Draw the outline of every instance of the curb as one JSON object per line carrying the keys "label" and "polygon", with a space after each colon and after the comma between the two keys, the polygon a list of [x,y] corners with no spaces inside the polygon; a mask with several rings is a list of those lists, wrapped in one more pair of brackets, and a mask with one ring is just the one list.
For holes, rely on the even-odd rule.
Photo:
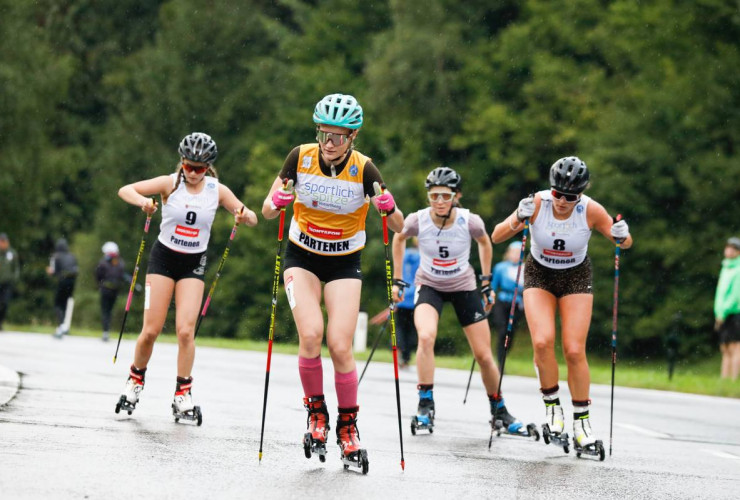
{"label": "curb", "polygon": [[0,408],[1,408],[13,399],[19,390],[20,384],[20,376],[14,371],[4,366],[0,365]]}

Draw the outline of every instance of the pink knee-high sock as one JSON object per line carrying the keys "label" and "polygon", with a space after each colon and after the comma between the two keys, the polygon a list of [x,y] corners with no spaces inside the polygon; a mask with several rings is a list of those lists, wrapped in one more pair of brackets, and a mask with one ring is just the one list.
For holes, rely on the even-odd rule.
{"label": "pink knee-high sock", "polygon": [[356,369],[355,369],[348,373],[340,373],[335,371],[335,386],[337,395],[338,405],[339,408],[351,408],[357,406],[358,378]]}
{"label": "pink knee-high sock", "polygon": [[323,389],[323,374],[321,358],[320,356],[313,358],[306,358],[299,356],[299,372],[305,396],[310,397],[324,394]]}

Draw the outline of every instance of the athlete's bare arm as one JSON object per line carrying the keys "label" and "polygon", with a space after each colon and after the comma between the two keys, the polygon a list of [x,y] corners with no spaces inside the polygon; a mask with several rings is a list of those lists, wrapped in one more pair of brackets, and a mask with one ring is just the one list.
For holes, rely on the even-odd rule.
{"label": "athlete's bare arm", "polygon": [[[615,239],[611,236],[611,228],[613,224],[613,219],[602,205],[592,199],[587,206],[587,221],[590,228],[595,229],[611,241],[616,243]],[[626,249],[631,247],[633,242],[632,236],[630,234],[621,244],[622,248]]]}
{"label": "athlete's bare arm", "polygon": [[154,212],[148,209],[153,206],[150,196],[159,194],[164,201],[172,189],[173,185],[172,177],[168,175],[164,175],[126,185],[120,188],[118,192],[119,197],[128,203],[140,207],[149,213]]}
{"label": "athlete's bare arm", "polygon": [[[491,235],[491,239],[494,244],[499,244],[509,239],[523,230],[524,224],[517,219],[516,210],[503,221],[496,225]],[[535,211],[530,220],[530,224],[536,220],[541,206],[541,199],[539,194],[535,194]]]}
{"label": "athlete's bare arm", "polygon": [[240,201],[228,187],[222,184],[219,184],[219,204],[235,216],[235,223],[242,223],[248,226],[253,227],[257,225],[258,221],[256,214]]}

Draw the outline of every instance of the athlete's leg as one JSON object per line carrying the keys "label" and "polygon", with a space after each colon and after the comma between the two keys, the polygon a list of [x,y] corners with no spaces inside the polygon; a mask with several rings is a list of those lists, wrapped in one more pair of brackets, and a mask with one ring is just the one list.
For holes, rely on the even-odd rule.
{"label": "athlete's leg", "polygon": [[721,359],[721,378],[730,378],[731,368],[731,358],[729,348],[729,343],[724,342],[720,343]]}
{"label": "athlete's leg", "polygon": [[178,342],[178,352],[177,373],[178,377],[187,378],[191,376],[195,353],[194,330],[203,297],[204,287],[204,282],[196,278],[186,278],[178,281],[175,286],[176,326],[176,331]]}
{"label": "athlete's leg", "polygon": [[734,341],[727,344],[730,357],[730,368],[729,377],[733,380],[737,380],[740,373],[740,342]]}
{"label": "athlete's leg", "polygon": [[327,312],[327,345],[336,371],[340,373],[348,373],[355,369],[355,362],[352,350],[352,344],[359,311],[362,281],[357,279],[337,279],[326,284],[324,288],[324,301]]}
{"label": "athlete's leg", "polygon": [[490,395],[497,393],[499,383],[500,373],[491,352],[491,334],[489,325],[487,320],[482,320],[467,326],[463,328],[468,341],[476,361],[480,367],[482,380],[486,389],[486,393]]}
{"label": "athlete's leg", "polygon": [[134,366],[140,369],[146,368],[152,353],[153,345],[162,329],[167,315],[167,311],[171,300],[175,285],[174,280],[165,276],[157,274],[146,274],[146,280],[147,288],[145,300],[145,306],[142,330],[136,344],[134,360]]}
{"label": "athlete's leg", "polygon": [[323,337],[324,321],[320,305],[321,293],[321,284],[316,275],[302,268],[292,267],[284,271],[284,277],[286,288],[290,288],[289,300],[299,337],[299,356],[303,358],[312,359],[319,357],[321,353],[321,346]]}
{"label": "athlete's leg", "polygon": [[561,318],[561,333],[563,353],[568,367],[568,382],[572,399],[576,401],[584,401],[589,399],[590,375],[588,363],[586,356],[586,344],[591,318],[593,302],[593,294],[572,294],[561,297],[558,302]]}
{"label": "athlete's leg", "polygon": [[424,385],[434,384],[434,370],[435,366],[434,353],[434,347],[436,339],[439,319],[439,314],[435,308],[431,305],[426,303],[417,304],[414,313],[414,321],[416,328],[418,337],[417,356],[416,362],[418,378],[418,383]]}
{"label": "athlete's leg", "polygon": [[534,288],[529,288],[523,291],[523,297],[526,317],[531,336],[534,353],[534,362],[537,368],[541,388],[547,389],[554,387],[558,384],[558,366],[554,351],[555,335],[555,313],[557,301],[554,295],[542,289]]}

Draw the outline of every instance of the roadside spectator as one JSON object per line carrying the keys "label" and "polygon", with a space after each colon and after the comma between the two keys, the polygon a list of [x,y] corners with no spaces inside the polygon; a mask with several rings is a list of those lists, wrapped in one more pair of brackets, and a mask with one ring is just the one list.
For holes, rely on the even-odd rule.
{"label": "roadside spectator", "polygon": [[722,355],[721,378],[730,378],[737,381],[740,370],[740,238],[732,237],[727,241],[724,251],[724,257],[716,291],[714,308],[715,318],[715,329],[719,332],[720,348]]}
{"label": "roadside spectator", "polygon": [[99,262],[95,270],[95,275],[100,293],[100,300],[102,327],[103,331],[102,336],[102,341],[108,341],[110,336],[110,327],[112,311],[121,288],[128,280],[125,270],[123,261],[120,257],[119,247],[115,242],[109,241],[102,246],[102,251],[104,255]]}
{"label": "roadside spectator", "polygon": [[64,334],[69,334],[68,328],[64,323],[68,301],[72,296],[78,272],[78,265],[76,257],[70,253],[68,244],[65,238],[61,238],[56,241],[55,252],[51,258],[50,265],[47,269],[47,273],[57,279],[57,287],[55,295],[54,304],[58,325],[54,336],[61,339]]}
{"label": "roadside spectator", "polygon": [[4,321],[10,301],[11,301],[14,288],[19,279],[20,269],[17,252],[10,247],[10,243],[6,233],[0,233],[0,331],[2,331]]}
{"label": "roadside spectator", "polygon": [[[497,353],[499,366],[503,364],[504,348],[509,316],[514,295],[518,265],[522,243],[514,240],[508,247],[503,260],[495,265],[491,285],[492,290],[496,295],[496,300],[494,304],[492,313],[489,317],[492,328],[496,333],[497,341]],[[523,309],[522,288],[517,295],[515,314],[509,338],[509,350],[512,346],[515,330],[518,322],[522,315]],[[524,274],[523,269],[520,273],[519,286],[523,284]]]}

